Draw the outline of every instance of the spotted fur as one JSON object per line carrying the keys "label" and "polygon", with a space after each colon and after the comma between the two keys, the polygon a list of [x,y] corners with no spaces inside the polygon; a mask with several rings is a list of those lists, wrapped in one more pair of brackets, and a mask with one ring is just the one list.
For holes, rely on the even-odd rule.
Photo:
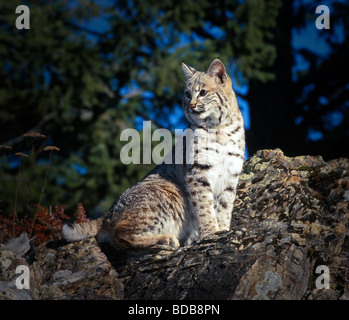
{"label": "spotted fur", "polygon": [[216,232],[230,229],[231,217],[239,175],[242,168],[245,147],[243,118],[238,107],[231,80],[222,62],[216,58],[206,72],[200,72],[183,63],[182,67],[186,80],[182,103],[185,115],[189,122],[191,131],[185,137],[185,148],[183,164],[160,164],[142,180],[124,192],[119,199],[102,218],[82,225],[63,228],[63,235],[69,241],[75,241],[90,236],[105,236],[116,248],[143,248],[153,246],[166,245],[174,248],[191,243],[195,238]]}

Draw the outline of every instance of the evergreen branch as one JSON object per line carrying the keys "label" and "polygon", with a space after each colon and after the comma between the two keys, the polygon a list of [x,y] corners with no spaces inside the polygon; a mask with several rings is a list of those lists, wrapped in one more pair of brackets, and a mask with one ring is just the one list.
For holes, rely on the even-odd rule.
{"label": "evergreen branch", "polygon": [[100,32],[95,31],[90,29],[77,24],[69,21],[64,21],[64,23],[66,26],[74,28],[76,30],[78,30],[86,32],[92,35],[100,37],[101,35],[102,37],[102,33]]}

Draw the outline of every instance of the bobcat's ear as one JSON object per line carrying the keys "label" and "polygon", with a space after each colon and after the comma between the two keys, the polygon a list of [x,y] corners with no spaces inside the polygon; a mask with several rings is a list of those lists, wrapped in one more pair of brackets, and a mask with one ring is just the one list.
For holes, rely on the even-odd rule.
{"label": "bobcat's ear", "polygon": [[224,64],[218,59],[214,59],[207,71],[207,74],[212,77],[215,78],[215,81],[222,84],[226,81],[227,77],[227,75],[226,70]]}
{"label": "bobcat's ear", "polygon": [[182,65],[182,69],[187,80],[188,79],[192,77],[192,76],[196,71],[195,69],[189,66],[182,62],[181,67]]}

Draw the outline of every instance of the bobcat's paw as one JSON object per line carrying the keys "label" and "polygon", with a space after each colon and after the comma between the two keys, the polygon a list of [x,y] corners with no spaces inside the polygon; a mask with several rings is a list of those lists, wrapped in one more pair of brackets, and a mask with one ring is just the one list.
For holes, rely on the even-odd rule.
{"label": "bobcat's paw", "polygon": [[169,248],[173,250],[174,250],[180,247],[180,245],[179,241],[175,236],[171,235],[158,235],[156,241],[155,246],[160,247]]}

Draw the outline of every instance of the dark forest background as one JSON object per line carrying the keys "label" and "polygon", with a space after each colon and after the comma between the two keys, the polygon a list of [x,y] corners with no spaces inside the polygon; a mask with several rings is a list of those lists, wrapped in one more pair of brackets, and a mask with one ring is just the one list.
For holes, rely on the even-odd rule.
{"label": "dark forest background", "polygon": [[[125,142],[120,142],[120,132],[126,128],[140,128],[143,120],[151,120],[154,128],[160,127],[172,130],[186,127],[180,104],[184,78],[180,65],[181,60],[200,70],[206,70],[212,60],[218,57],[225,63],[231,76],[246,118],[247,152],[251,155],[259,149],[281,148],[287,156],[307,155],[322,155],[325,160],[341,157],[349,157],[349,77],[349,1],[219,0],[136,1],[48,0],[26,1],[0,0],[0,146],[1,158],[0,181],[0,214],[8,214],[15,211],[24,216],[33,216],[38,204],[45,206],[65,205],[69,215],[80,201],[90,215],[98,215],[106,211],[125,189],[143,177],[153,165],[124,165],[120,160],[120,151]],[[16,7],[22,3],[30,7],[30,30],[16,30]],[[319,16],[314,10],[321,4],[328,5],[330,12],[330,29],[317,29],[314,22]]]}

